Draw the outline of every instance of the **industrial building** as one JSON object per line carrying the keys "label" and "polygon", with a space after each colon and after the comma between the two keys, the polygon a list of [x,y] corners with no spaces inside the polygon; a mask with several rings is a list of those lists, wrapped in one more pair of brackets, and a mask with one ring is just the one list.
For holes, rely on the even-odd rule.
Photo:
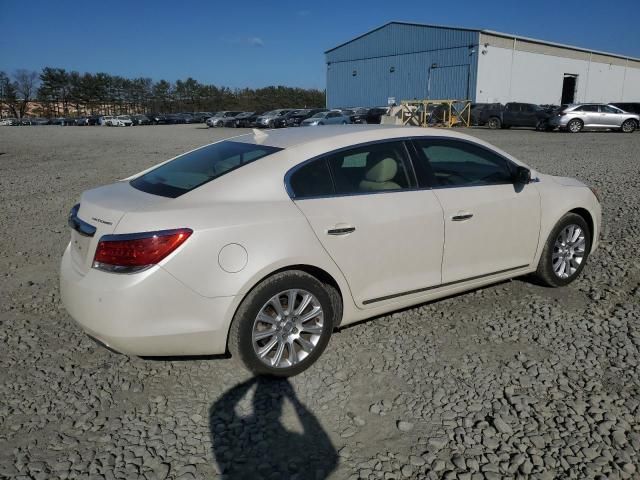
{"label": "industrial building", "polygon": [[390,22],[325,52],[327,68],[327,106],[331,108],[350,106],[376,106],[416,99],[467,99],[474,102],[503,103],[514,101],[542,104],[589,102],[640,101],[640,59],[486,30],[471,29],[400,22]]}

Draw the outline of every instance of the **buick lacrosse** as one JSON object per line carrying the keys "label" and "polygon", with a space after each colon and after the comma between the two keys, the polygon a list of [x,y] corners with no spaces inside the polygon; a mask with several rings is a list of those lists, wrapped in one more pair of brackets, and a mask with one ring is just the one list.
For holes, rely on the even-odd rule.
{"label": "buick lacrosse", "polygon": [[532,274],[551,287],[566,286],[580,274],[590,253],[596,248],[602,214],[596,191],[574,179],[540,174],[498,148],[470,136],[444,130],[380,126],[329,126],[319,129],[293,129],[250,133],[201,147],[118,182],[85,192],[68,217],[72,237],[61,262],[61,295],[68,312],[88,334],[116,351],[143,356],[222,354],[228,352],[255,373],[288,376],[304,371],[321,355],[336,327],[513,277]]}

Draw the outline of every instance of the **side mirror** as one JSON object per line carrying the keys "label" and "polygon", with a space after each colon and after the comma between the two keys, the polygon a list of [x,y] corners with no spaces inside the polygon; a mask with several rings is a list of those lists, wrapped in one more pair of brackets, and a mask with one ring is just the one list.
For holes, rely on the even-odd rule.
{"label": "side mirror", "polygon": [[528,168],[521,166],[517,166],[516,170],[513,177],[514,184],[529,184],[531,181],[531,172]]}

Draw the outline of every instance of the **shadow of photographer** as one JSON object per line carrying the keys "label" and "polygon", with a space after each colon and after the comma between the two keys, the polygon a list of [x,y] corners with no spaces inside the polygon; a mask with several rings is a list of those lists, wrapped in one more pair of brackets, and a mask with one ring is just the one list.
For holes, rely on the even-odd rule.
{"label": "shadow of photographer", "polygon": [[[210,407],[209,422],[213,453],[224,478],[229,480],[244,479],[258,480],[263,479],[308,479],[319,480],[326,479],[337,466],[338,455],[329,438],[316,418],[300,401],[288,380],[263,377],[254,377],[228,391]],[[302,434],[286,428],[282,421],[283,406],[286,399],[291,402],[302,429]],[[255,385],[252,403],[248,403],[248,394]],[[247,414],[238,414],[238,409]]]}

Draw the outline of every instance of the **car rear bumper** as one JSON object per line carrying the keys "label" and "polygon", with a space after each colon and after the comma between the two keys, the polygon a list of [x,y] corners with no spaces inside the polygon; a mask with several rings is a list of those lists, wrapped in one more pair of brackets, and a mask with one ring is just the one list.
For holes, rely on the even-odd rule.
{"label": "car rear bumper", "polygon": [[61,300],[72,318],[90,335],[112,349],[126,354],[151,356],[225,354],[228,329],[232,315],[233,297],[206,298],[196,293],[159,266],[132,275],[107,273],[92,269],[83,276],[72,264],[68,246],[61,262],[60,281]]}
{"label": "car rear bumper", "polygon": [[569,120],[569,118],[565,116],[561,117],[555,116],[548,119],[548,125],[552,126],[553,127],[566,127],[567,124]]}

